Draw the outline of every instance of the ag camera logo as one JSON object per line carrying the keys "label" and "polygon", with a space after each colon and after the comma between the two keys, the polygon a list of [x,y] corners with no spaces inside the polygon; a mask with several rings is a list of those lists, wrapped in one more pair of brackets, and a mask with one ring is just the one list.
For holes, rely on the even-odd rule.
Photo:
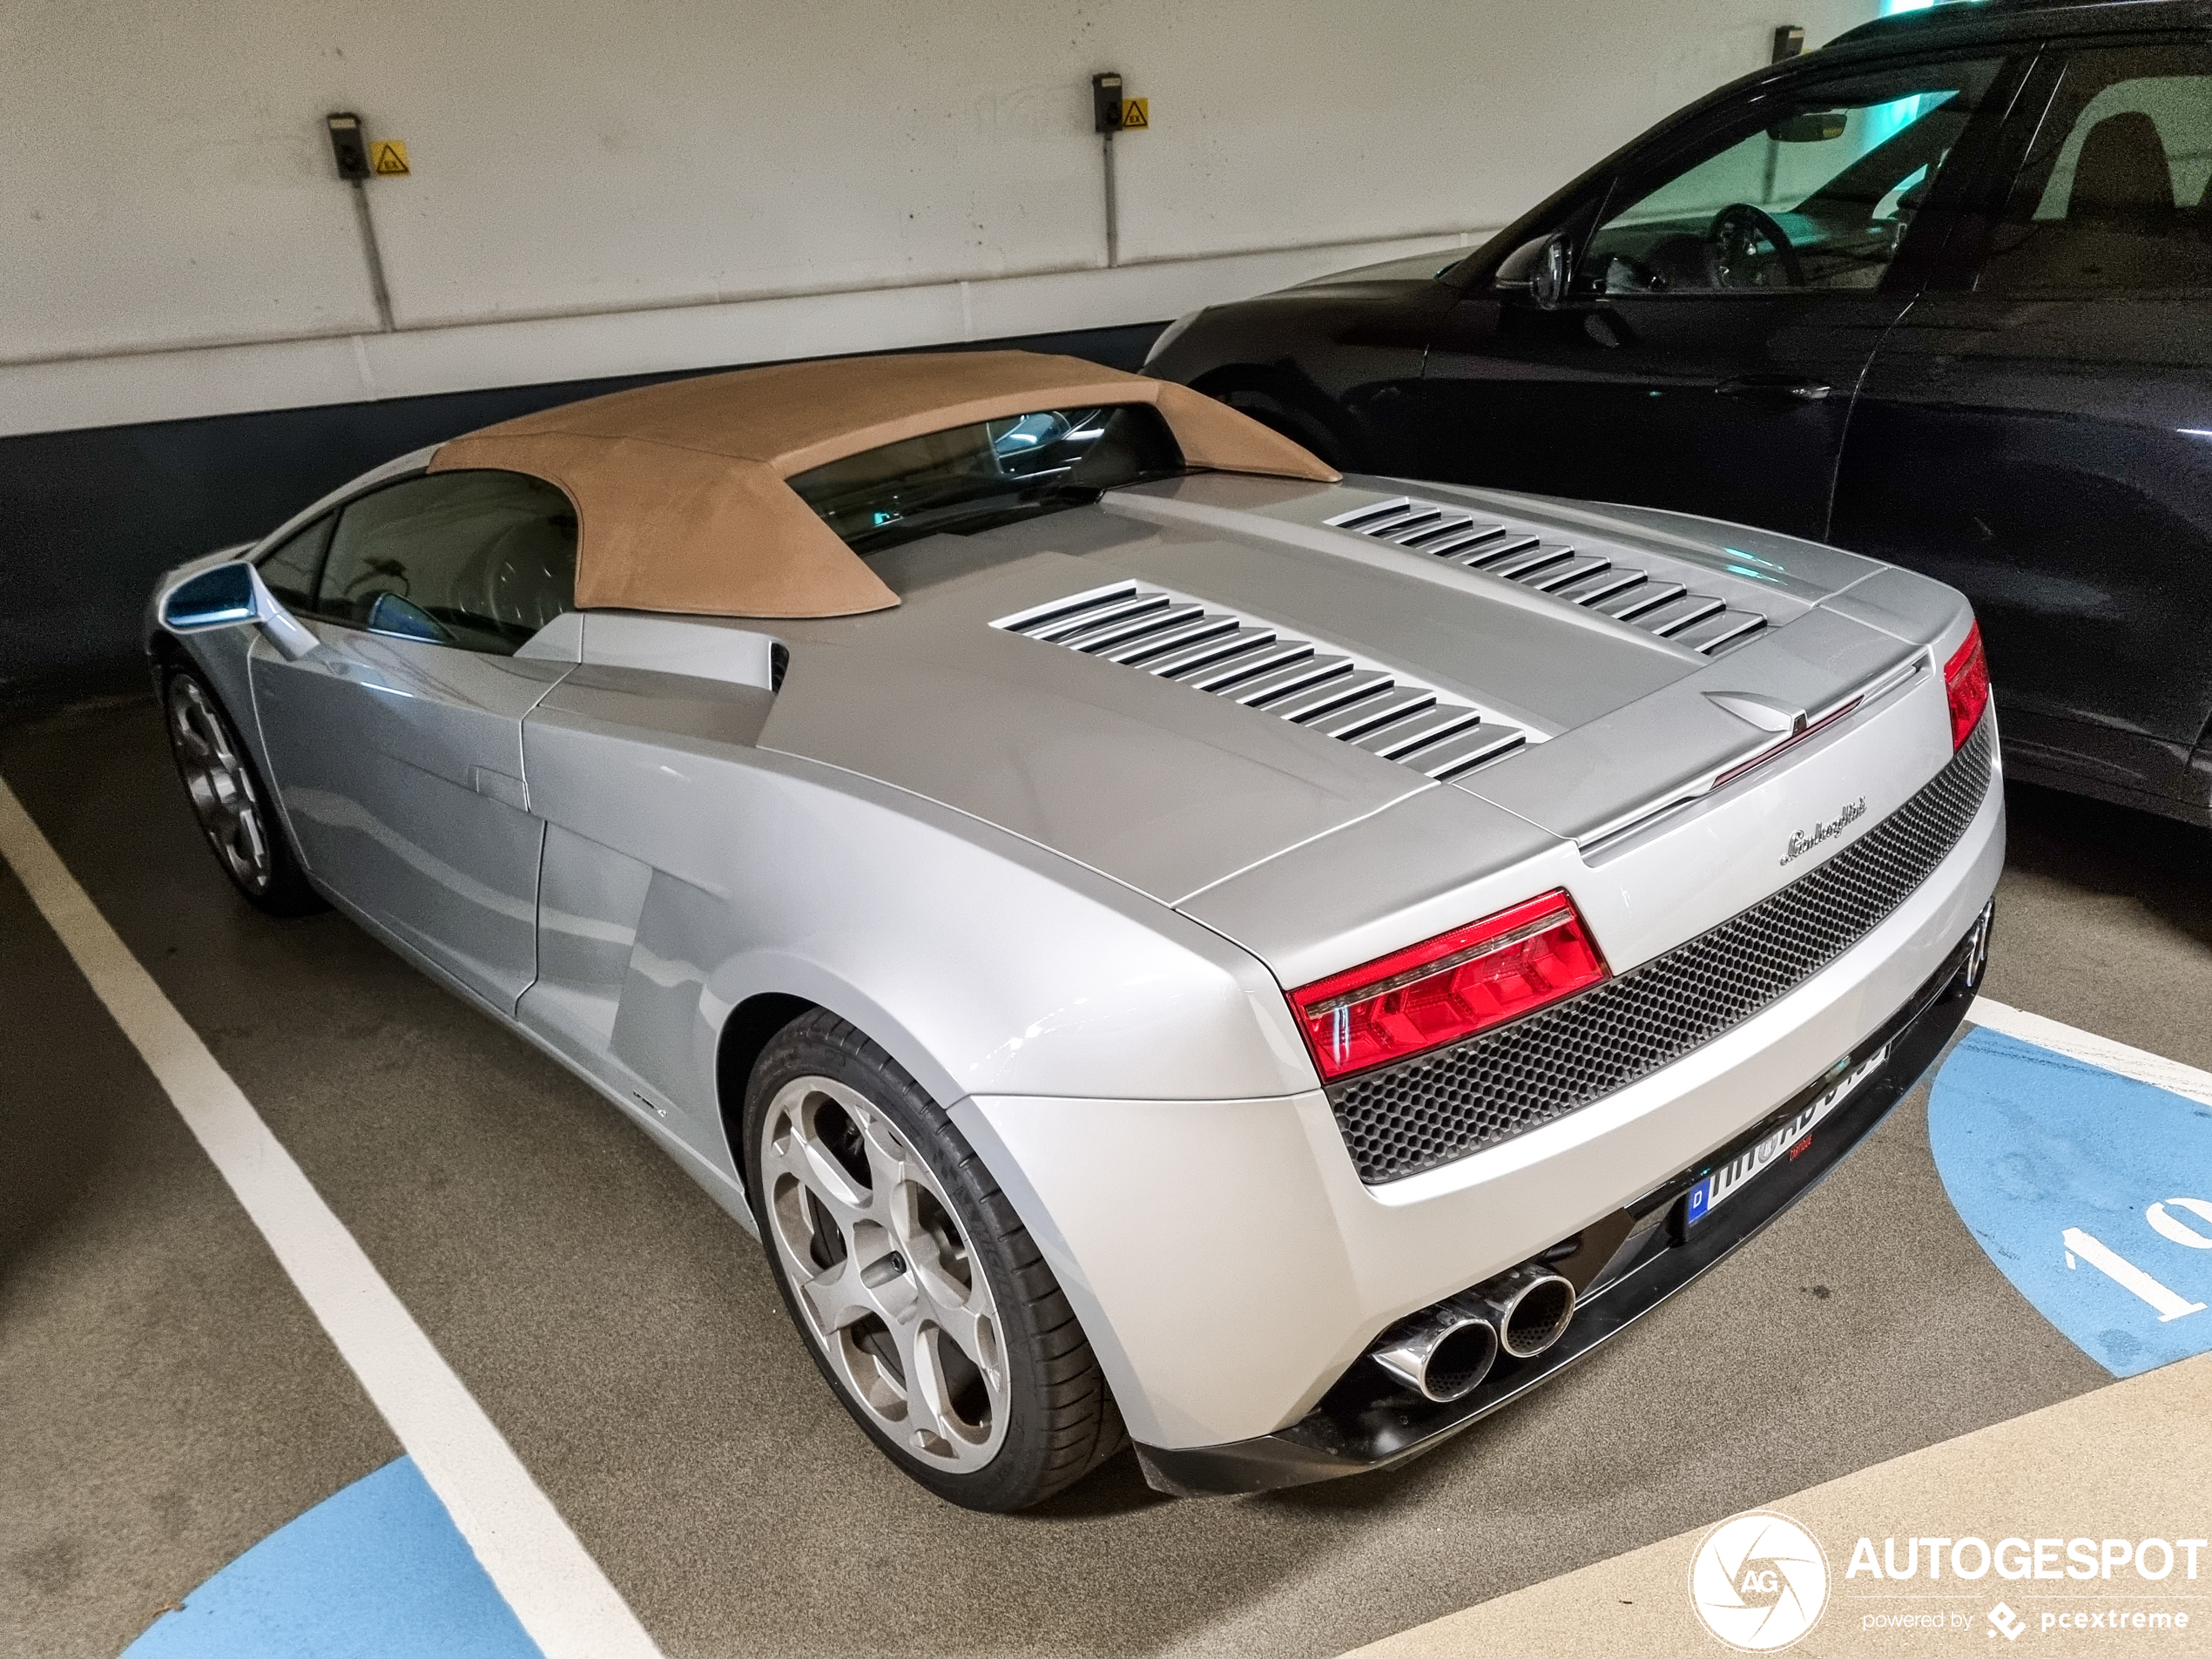
{"label": "ag camera logo", "polygon": [[1819,1620],[1828,1599],[1829,1573],[1824,1552],[1811,1534],[1790,1518],[1773,1512],[1750,1510],[1723,1521],[1707,1534],[1691,1559],[1689,1588],[1692,1607],[1709,1632],[1731,1648],[1748,1652],[1771,1652],[1788,1647],[1806,1635]]}

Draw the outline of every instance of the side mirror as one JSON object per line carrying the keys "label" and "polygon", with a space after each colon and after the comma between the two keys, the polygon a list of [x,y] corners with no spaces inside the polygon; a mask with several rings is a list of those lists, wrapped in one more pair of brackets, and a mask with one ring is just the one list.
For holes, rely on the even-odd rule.
{"label": "side mirror", "polygon": [[1572,269],[1571,241],[1566,233],[1556,233],[1528,241],[1507,256],[1493,276],[1492,288],[1502,295],[1524,297],[1543,310],[1555,309],[1568,298]]}
{"label": "side mirror", "polygon": [[175,634],[184,635],[249,623],[258,624],[274,646],[295,661],[314,650],[319,640],[271,594],[253,564],[236,560],[204,570],[181,580],[161,595],[155,610],[161,625]]}

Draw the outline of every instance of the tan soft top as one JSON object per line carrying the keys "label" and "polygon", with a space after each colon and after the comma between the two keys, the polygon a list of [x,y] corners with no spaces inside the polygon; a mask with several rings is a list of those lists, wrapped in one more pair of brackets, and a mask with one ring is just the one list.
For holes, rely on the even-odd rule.
{"label": "tan soft top", "polygon": [[446,442],[431,460],[431,471],[490,468],[530,474],[557,484],[575,503],[579,523],[576,598],[579,608],[623,608],[698,615],[799,617],[854,614],[896,605],[897,597],[785,481],[818,466],[906,438],[1041,409],[1150,403],[1160,409],[1191,468],[1332,482],[1339,475],[1292,441],[1190,388],[1060,356],[1004,351],[839,359],[742,370],[619,392],[509,421]]}

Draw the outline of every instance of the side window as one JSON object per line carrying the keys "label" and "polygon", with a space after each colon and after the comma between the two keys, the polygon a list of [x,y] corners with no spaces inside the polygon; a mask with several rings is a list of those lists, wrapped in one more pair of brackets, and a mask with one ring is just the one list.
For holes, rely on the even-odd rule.
{"label": "side window", "polygon": [[1871,289],[1878,286],[1928,198],[1943,160],[1964,135],[1996,78],[2000,59],[1940,63],[1804,87],[1721,125],[1671,165],[1619,182],[1581,260],[1578,280],[1587,292],[1689,293],[1794,289]]}
{"label": "side window", "polygon": [[311,613],[317,584],[335,521],[335,515],[326,515],[297,530],[259,562],[260,571],[271,593],[289,609]]}
{"label": "side window", "polygon": [[568,497],[547,482],[511,472],[482,470],[428,475],[388,486],[349,502],[341,514],[319,585],[314,613],[345,625],[485,652],[509,654],[572,604],[577,523]]}
{"label": "side window", "polygon": [[2002,293],[2110,293],[2197,288],[2212,286],[2212,211],[2205,188],[2212,174],[2212,46],[2177,44],[2081,50],[2071,57],[1991,238],[1976,283],[1977,292]]}

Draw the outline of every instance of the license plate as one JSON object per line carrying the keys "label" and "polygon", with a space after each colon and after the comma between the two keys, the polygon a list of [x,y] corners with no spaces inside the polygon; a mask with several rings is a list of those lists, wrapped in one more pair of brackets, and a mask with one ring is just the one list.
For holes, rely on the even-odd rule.
{"label": "license plate", "polygon": [[1883,1066],[1888,1051],[1885,1044],[1805,1106],[1789,1121],[1719,1168],[1700,1179],[1689,1193],[1685,1224],[1695,1225],[1764,1171],[1809,1134]]}

